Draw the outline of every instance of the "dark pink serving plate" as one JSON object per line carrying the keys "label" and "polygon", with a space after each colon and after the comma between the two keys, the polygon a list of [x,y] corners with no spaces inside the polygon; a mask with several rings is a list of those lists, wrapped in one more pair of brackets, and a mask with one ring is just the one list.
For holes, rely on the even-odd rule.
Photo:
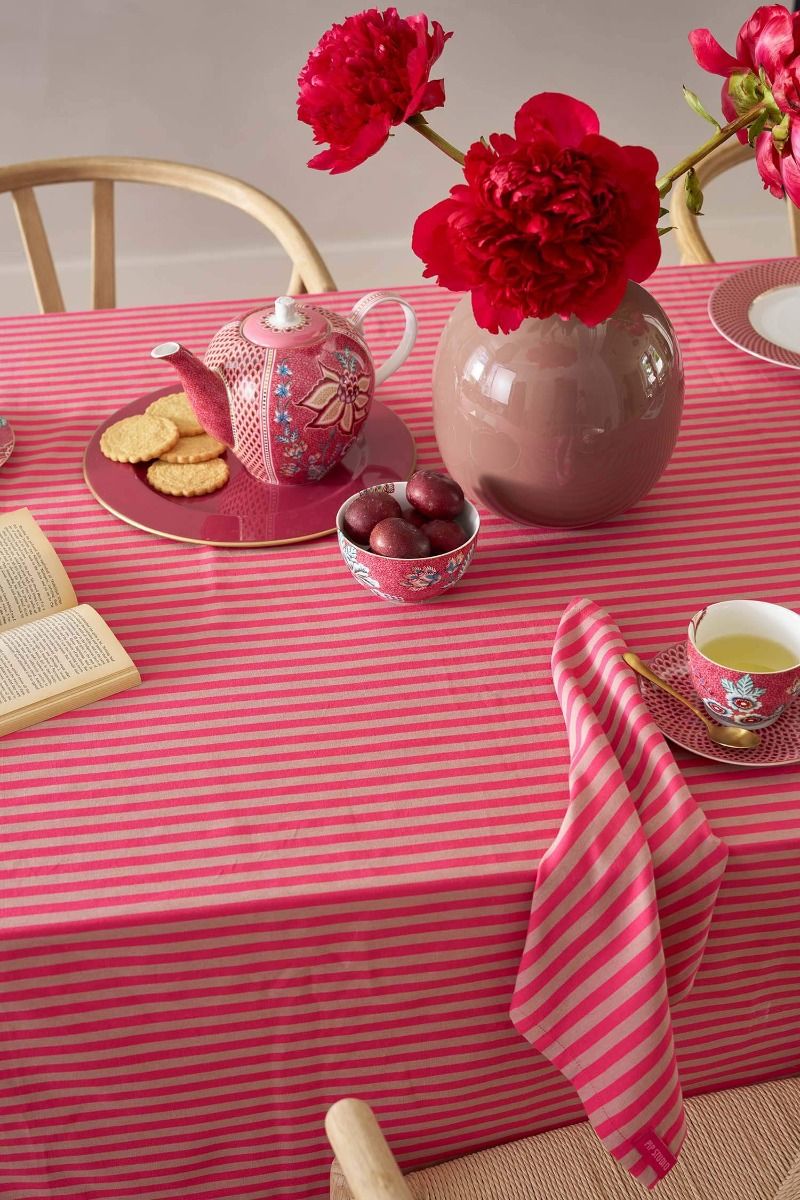
{"label": "dark pink serving plate", "polygon": [[216,493],[198,497],[171,497],[151,489],[146,478],[148,464],[118,464],[106,458],[99,449],[100,436],[108,426],[123,418],[140,413],[156,398],[174,391],[174,385],[150,392],[115,412],[94,432],[84,455],[84,477],[90,490],[100,505],[131,526],[170,540],[229,547],[258,547],[307,541],[335,532],[337,511],[350,495],[367,487],[409,477],[415,465],[416,451],[412,434],[399,416],[376,399],[361,434],[342,460],[321,481],[311,484],[269,486],[254,479],[229,450],[225,456],[231,473],[228,483]]}

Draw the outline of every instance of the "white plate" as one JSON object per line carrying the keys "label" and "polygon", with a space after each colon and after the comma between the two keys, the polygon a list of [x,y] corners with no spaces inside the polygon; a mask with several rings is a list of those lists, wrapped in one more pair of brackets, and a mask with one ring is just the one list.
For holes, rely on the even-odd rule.
{"label": "white plate", "polygon": [[800,352],[800,285],[791,284],[773,288],[757,297],[750,305],[748,315],[751,326],[767,340],[785,349],[796,353]]}

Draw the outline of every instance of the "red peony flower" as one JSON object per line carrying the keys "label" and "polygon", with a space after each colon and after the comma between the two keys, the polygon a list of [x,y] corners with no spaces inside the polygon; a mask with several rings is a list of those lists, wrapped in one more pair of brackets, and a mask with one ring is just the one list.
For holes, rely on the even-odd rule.
{"label": "red peony flower", "polygon": [[598,117],[590,107],[568,96],[545,92],[527,101],[515,116],[515,137],[494,133],[488,142],[472,143],[464,167],[465,183],[451,189],[450,197],[419,216],[415,225],[411,247],[426,264],[424,275],[453,290],[470,290],[477,324],[493,332],[515,330],[525,317],[576,316],[591,326],[606,319],[620,304],[629,279],[644,281],[657,266],[661,253],[657,226],[660,201],[655,182],[657,162],[651,151],[642,147],[622,146],[599,135]]}
{"label": "red peony flower", "polygon": [[729,85],[731,77],[743,74],[752,73],[758,76],[760,67],[764,65],[764,56],[774,42],[777,33],[776,22],[779,26],[785,18],[791,19],[791,15],[783,5],[767,5],[759,7],[741,27],[737,38],[735,58],[725,51],[707,28],[695,29],[689,35],[689,40],[699,66],[708,72],[724,76],[726,81],[722,90],[722,109],[728,121],[733,120],[739,114],[732,100]]}
{"label": "red peony flower", "polygon": [[436,21],[428,32],[428,17],[421,14],[401,19],[393,6],[382,12],[374,8],[347,18],[342,25],[334,24],[323,36],[299,75],[298,118],[313,128],[315,143],[329,143],[330,148],[311,159],[307,165],[339,174],[360,164],[384,146],[391,128],[415,115],[445,104],[443,80],[429,80],[429,74],[450,35]]}
{"label": "red peony flower", "polygon": [[[724,77],[721,102],[725,118],[730,122],[764,99],[775,106],[765,128],[757,136],[755,142],[757,166],[765,187],[776,197],[789,196],[794,204],[800,205],[800,131],[795,128],[796,120],[800,119],[800,14],[791,12],[783,5],[760,6],[739,30],[735,58],[723,49],[708,29],[696,29],[690,33],[689,39],[698,64],[707,71]],[[780,120],[781,114],[787,114],[789,127],[781,139],[773,136],[772,129]],[[747,130],[740,130],[737,135],[742,144],[748,141]]]}

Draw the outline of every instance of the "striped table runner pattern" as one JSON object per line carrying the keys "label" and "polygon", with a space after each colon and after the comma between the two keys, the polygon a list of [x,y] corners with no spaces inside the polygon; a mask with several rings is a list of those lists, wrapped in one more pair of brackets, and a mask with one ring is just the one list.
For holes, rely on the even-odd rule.
{"label": "striped table runner pattern", "polygon": [[510,1014],[518,1030],[574,1084],[592,1124],[608,1149],[642,1182],[652,1187],[674,1164],[686,1133],[670,1008],[687,997],[700,965],[728,855],[689,793],[671,753],[641,697],[635,675],[620,657],[626,643],[606,612],[586,600],[571,603],[558,626],[552,660],[554,683],[567,727],[571,752],[569,805],[557,837],[538,863],[530,922]]}
{"label": "striped table runner pattern", "polygon": [[[438,604],[401,607],[380,602],[352,581],[333,539],[268,550],[231,551],[165,542],[120,523],[96,504],[84,485],[80,460],[93,429],[118,408],[172,378],[148,357],[152,345],[173,337],[200,353],[221,324],[259,305],[259,299],[0,320],[0,413],[13,423],[18,446],[0,473],[0,509],[29,507],[65,563],[80,599],[100,610],[143,673],[141,687],[0,740],[0,1197],[14,1200],[323,1200],[331,1158],[321,1126],[326,1105],[348,1093],[370,1101],[407,1168],[584,1118],[576,1090],[514,1027],[508,1014],[527,934],[536,869],[560,830],[569,801],[570,747],[549,664],[559,621],[573,596],[589,596],[612,615],[627,643],[646,658],[683,637],[688,616],[710,600],[749,595],[800,608],[796,515],[800,508],[800,382],[794,373],[745,356],[716,335],[705,312],[710,292],[735,266],[661,270],[648,284],[674,321],[686,359],[687,399],[681,435],[668,471],[644,503],[595,529],[522,530],[483,511],[479,548],[465,580]],[[697,980],[671,1016],[680,1077],[686,1095],[800,1071],[800,766],[750,772],[674,752],[680,772],[729,856]],[[401,290],[417,309],[421,333],[411,358],[378,392],[413,430],[422,466],[438,466],[429,395],[433,353],[456,297],[428,284]],[[399,339],[402,317],[380,310],[366,324],[377,362]],[[319,300],[345,314],[359,297],[343,292]]]}

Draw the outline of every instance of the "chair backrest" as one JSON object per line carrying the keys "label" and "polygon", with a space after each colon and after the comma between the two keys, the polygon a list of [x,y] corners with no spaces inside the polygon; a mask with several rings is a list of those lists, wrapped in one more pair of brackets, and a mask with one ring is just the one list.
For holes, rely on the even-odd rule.
{"label": "chair backrest", "polygon": [[[698,217],[690,212],[686,203],[683,179],[673,186],[670,205],[670,216],[681,255],[681,264],[711,263],[715,260],[701,232]],[[714,151],[695,168],[698,181],[702,190],[715,178],[732,167],[754,158],[754,151],[750,146],[732,138]],[[800,254],[800,211],[786,198],[793,254]]]}
{"label": "chair backrest", "polygon": [[64,302],[34,189],[39,186],[73,182],[94,183],[91,241],[92,307],[107,308],[115,306],[114,182],[156,184],[191,191],[223,201],[250,215],[271,231],[292,261],[292,272],[287,289],[288,293],[334,291],[334,281],[313,241],[292,214],[271,197],[243,181],[200,167],[167,161],[131,157],[101,156],[44,160],[0,167],[0,191],[11,193],[41,312],[64,311]]}

